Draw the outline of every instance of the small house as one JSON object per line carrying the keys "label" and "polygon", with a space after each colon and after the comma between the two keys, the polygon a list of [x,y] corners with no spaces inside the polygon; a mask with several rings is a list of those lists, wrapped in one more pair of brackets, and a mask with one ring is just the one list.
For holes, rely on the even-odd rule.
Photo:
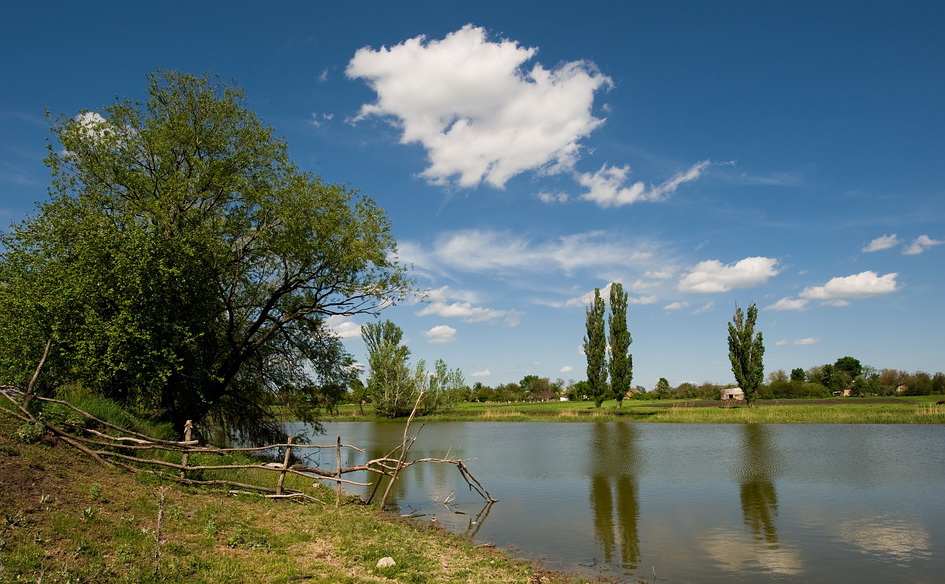
{"label": "small house", "polygon": [[721,399],[724,400],[744,401],[745,398],[743,389],[739,387],[734,387],[732,388],[725,388],[721,390]]}

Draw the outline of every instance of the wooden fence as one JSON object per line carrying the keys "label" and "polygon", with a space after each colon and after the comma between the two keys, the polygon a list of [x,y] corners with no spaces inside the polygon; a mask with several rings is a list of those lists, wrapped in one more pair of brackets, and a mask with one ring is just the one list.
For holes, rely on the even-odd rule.
{"label": "wooden fence", "polygon": [[[311,495],[284,487],[286,476],[290,474],[335,484],[336,505],[340,503],[343,485],[368,486],[372,484],[346,479],[346,475],[361,472],[389,477],[388,487],[381,501],[381,507],[386,505],[390,487],[402,469],[421,463],[442,463],[454,465],[469,487],[490,503],[496,501],[471,473],[463,460],[433,458],[407,459],[409,449],[419,435],[409,436],[411,416],[405,427],[403,440],[385,456],[358,465],[343,467],[343,451],[348,449],[364,453],[363,449],[342,443],[339,435],[333,445],[296,444],[290,437],[286,443],[244,448],[218,448],[192,439],[192,425],[188,421],[183,441],[160,440],[101,420],[65,401],[35,396],[11,386],[0,386],[0,393],[13,407],[0,409],[26,423],[41,425],[58,439],[81,451],[103,464],[120,467],[134,473],[150,472],[177,483],[227,488],[233,492],[241,490],[261,493],[270,498],[298,498],[316,501]],[[32,399],[63,406],[82,417],[84,424],[54,424],[43,417],[34,416],[23,405]],[[224,474],[239,469],[256,469],[276,473],[275,485],[271,487],[224,479],[207,479],[193,478],[205,471],[219,471]],[[225,456],[236,452],[259,456],[274,452],[282,453],[282,462],[255,462],[243,464],[191,464],[193,454]],[[294,462],[293,454],[313,449],[334,450],[336,466],[331,470]],[[155,452],[179,453],[180,463],[153,456]],[[381,481],[377,481],[367,504],[372,502]],[[151,452],[152,458],[144,457]],[[173,454],[167,458],[178,458]]]}

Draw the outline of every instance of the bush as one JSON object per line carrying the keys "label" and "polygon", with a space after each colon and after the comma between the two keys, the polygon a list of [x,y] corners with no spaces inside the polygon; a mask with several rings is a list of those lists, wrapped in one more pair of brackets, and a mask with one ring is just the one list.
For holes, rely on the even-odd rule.
{"label": "bush", "polygon": [[18,428],[15,433],[18,440],[27,444],[37,443],[47,431],[44,425],[40,423],[25,423]]}

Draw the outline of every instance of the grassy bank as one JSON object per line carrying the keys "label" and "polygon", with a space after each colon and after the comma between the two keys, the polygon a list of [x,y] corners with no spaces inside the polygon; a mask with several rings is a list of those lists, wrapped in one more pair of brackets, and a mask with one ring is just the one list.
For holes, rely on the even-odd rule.
{"label": "grassy bank", "polygon": [[[162,483],[152,478],[112,469],[86,459],[75,450],[48,437],[29,445],[15,438],[19,423],[0,412],[0,583],[40,582],[44,584],[96,582],[137,583],[255,583],[321,582],[342,584],[371,582],[437,583],[441,582],[534,583],[572,582],[567,576],[543,571],[440,529],[405,520],[350,502],[336,509],[333,492],[295,477],[292,487],[305,490],[326,504],[278,501],[253,495],[231,495]],[[377,560],[392,556],[397,566],[378,569]]]}
{"label": "grassy bank", "polygon": [[[863,398],[846,398],[815,400],[758,400],[753,406],[721,407],[718,401],[648,400],[625,400],[619,409],[615,401],[607,401],[599,409],[591,402],[496,403],[464,403],[447,413],[425,417],[431,421],[525,421],[570,422],[629,420],[650,423],[919,423],[945,423],[945,406],[936,404],[943,396],[922,396],[917,397]],[[355,405],[342,406],[339,416],[325,417],[325,421],[384,421],[370,415],[369,405],[364,408],[364,413]]]}

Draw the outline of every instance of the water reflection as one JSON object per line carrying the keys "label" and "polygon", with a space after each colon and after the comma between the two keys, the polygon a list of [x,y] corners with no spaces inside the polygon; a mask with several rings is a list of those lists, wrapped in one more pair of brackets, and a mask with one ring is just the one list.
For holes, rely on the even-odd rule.
{"label": "water reflection", "polygon": [[777,466],[776,454],[772,446],[768,427],[760,424],[744,424],[742,428],[743,435],[741,451],[734,453],[736,460],[734,472],[740,483],[740,497],[744,523],[749,527],[756,540],[763,541],[769,544],[776,544],[778,540],[775,520],[778,514],[778,500],[774,482],[775,470]]}
{"label": "water reflection", "polygon": [[639,563],[640,553],[638,524],[640,515],[639,502],[639,489],[636,477],[641,462],[634,424],[625,423],[595,423],[589,446],[592,462],[590,466],[590,500],[594,523],[594,531],[607,563],[611,563],[618,556],[623,569],[635,569]]}
{"label": "water reflection", "polygon": [[[452,457],[470,460],[474,473],[501,502],[486,508],[450,465],[416,465],[401,473],[395,493],[402,512],[416,511],[448,528],[533,558],[544,557],[563,569],[581,571],[595,558],[591,573],[623,582],[649,580],[654,566],[660,573],[660,582],[780,582],[784,584],[830,584],[838,582],[938,582],[945,571],[945,501],[940,494],[945,475],[945,433],[942,426],[848,425],[664,425],[617,422],[608,424],[480,423],[430,423],[423,430],[409,457]],[[348,423],[328,425],[329,438],[341,433],[344,443],[368,448],[368,454],[344,452],[344,465],[388,454],[403,438],[403,424]],[[336,466],[334,449],[321,453],[324,469]],[[350,489],[364,497],[369,489]]]}
{"label": "water reflection", "polygon": [[903,565],[912,560],[928,559],[931,554],[930,536],[923,526],[915,522],[886,517],[871,517],[845,521],[837,524],[836,529],[841,539],[857,546],[863,553],[871,555],[883,560],[890,561]]}

